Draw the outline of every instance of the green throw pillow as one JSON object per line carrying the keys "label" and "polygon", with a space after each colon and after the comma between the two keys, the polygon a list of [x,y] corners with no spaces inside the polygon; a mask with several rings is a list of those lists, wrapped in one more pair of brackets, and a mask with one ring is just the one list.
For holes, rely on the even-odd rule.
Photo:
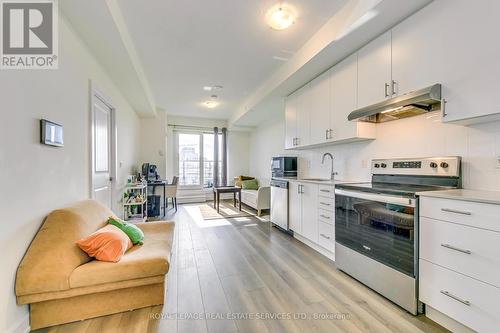
{"label": "green throw pillow", "polygon": [[142,245],[143,243],[144,238],[144,234],[142,230],[135,225],[121,220],[113,217],[108,218],[108,224],[114,225],[124,232],[131,240],[134,245],[138,244]]}
{"label": "green throw pillow", "polygon": [[252,180],[248,180],[242,181],[242,189],[254,190],[258,190],[259,186],[258,185],[257,180],[253,179]]}

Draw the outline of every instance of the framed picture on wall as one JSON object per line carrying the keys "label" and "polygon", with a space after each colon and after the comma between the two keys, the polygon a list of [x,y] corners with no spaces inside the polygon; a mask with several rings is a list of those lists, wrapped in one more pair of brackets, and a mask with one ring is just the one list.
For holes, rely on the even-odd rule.
{"label": "framed picture on wall", "polygon": [[45,119],[40,119],[41,137],[41,143],[47,145],[59,147],[64,147],[63,132],[63,126]]}

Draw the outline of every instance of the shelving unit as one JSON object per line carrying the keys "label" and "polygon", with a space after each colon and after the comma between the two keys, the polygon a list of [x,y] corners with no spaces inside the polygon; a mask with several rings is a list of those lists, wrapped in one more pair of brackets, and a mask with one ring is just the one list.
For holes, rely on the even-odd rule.
{"label": "shelving unit", "polygon": [[125,186],[122,199],[123,205],[123,214],[124,220],[132,222],[145,222],[147,219],[147,184],[139,183]]}

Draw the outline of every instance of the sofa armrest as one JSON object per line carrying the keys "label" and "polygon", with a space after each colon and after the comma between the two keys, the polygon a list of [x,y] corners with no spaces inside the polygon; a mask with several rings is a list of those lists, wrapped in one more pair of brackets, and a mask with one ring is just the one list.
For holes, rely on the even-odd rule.
{"label": "sofa armrest", "polygon": [[263,187],[259,187],[257,195],[257,208],[258,210],[263,209],[269,209],[270,207],[270,187],[268,186],[261,186]]}

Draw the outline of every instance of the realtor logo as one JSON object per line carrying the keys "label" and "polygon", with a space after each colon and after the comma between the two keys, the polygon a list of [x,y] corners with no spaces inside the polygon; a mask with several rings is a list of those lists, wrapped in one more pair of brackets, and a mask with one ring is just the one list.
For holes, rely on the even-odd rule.
{"label": "realtor logo", "polygon": [[58,21],[57,1],[44,0],[21,1],[4,0],[0,2],[1,6],[1,35],[2,39],[1,44],[1,56],[0,69],[57,69],[58,63],[58,59],[57,54],[58,50],[57,19]]}

